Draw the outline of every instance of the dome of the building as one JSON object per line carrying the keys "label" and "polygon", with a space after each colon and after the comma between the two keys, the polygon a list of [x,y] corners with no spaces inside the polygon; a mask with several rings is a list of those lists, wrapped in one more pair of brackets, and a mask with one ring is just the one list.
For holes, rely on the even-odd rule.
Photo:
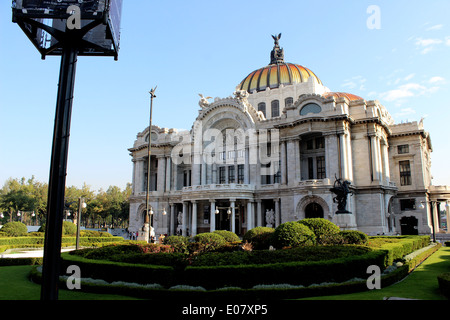
{"label": "dome of the building", "polygon": [[280,87],[280,85],[290,85],[303,82],[307,82],[310,77],[313,77],[317,83],[322,84],[321,80],[310,70],[307,68],[297,64],[281,62],[277,62],[276,64],[272,64],[254,71],[249,74],[238,86],[240,90],[245,90],[250,93],[257,91],[263,91],[267,88],[271,89]]}
{"label": "dome of the building", "polygon": [[326,98],[333,97],[337,98],[344,97],[345,97],[350,101],[363,100],[363,98],[356,95],[350,93],[338,92],[327,92],[322,95]]}
{"label": "dome of the building", "polygon": [[267,88],[273,89],[274,88],[278,88],[282,85],[291,85],[308,81],[312,77],[317,83],[322,85],[321,80],[309,69],[300,65],[291,63],[286,63],[284,60],[284,50],[279,45],[278,41],[281,37],[281,33],[277,36],[272,36],[275,41],[274,47],[271,53],[271,61],[269,65],[252,72],[246,77],[245,77],[237,87],[240,90],[245,90],[250,93],[263,91]]}

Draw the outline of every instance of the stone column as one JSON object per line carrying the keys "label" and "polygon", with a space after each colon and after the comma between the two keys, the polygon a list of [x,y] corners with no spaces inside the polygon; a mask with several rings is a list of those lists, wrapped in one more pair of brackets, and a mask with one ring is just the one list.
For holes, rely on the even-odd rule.
{"label": "stone column", "polygon": [[253,228],[252,210],[252,204],[250,200],[247,203],[247,231]]}
{"label": "stone column", "polygon": [[144,180],[144,159],[142,158],[138,158],[140,159],[136,159],[135,178],[134,176],[135,185],[134,190],[136,194],[137,194],[144,191],[144,188],[145,184],[143,184]]}
{"label": "stone column", "polygon": [[287,184],[287,177],[286,154],[286,143],[285,141],[281,141],[280,151],[281,161],[281,166],[280,171],[281,169],[281,184]]}
{"label": "stone column", "polygon": [[186,228],[187,230],[188,220],[187,222],[188,208],[188,204],[185,200],[183,203],[182,220],[182,235],[185,236],[187,235]]}
{"label": "stone column", "polygon": [[301,173],[300,148],[300,140],[298,137],[295,141],[294,139],[294,151],[295,169],[295,175],[293,173],[293,176],[295,176],[295,180],[296,183],[301,180]]}
{"label": "stone column", "polygon": [[348,165],[347,157],[346,144],[345,133],[343,133],[339,135],[339,142],[340,148],[339,152],[341,167],[341,178],[344,180],[348,179],[348,168],[347,163]]}
{"label": "stone column", "polygon": [[257,208],[256,213],[257,222],[256,226],[262,226],[262,202],[259,198],[257,201],[256,199],[256,204]]}
{"label": "stone column", "polygon": [[215,230],[216,219],[215,212],[216,208],[215,207],[215,200],[210,200],[211,205],[210,219],[210,232],[216,231]]}
{"label": "stone column", "polygon": [[295,184],[296,176],[296,167],[295,154],[295,150],[294,141],[292,140],[288,140],[287,143],[287,162],[286,160],[287,168],[287,173],[288,173],[287,177],[287,181],[288,185],[292,186]]}
{"label": "stone column", "polygon": [[166,165],[164,156],[158,156],[157,158],[158,164],[157,175],[158,173],[157,180],[157,188],[156,190],[163,193],[165,190],[165,183],[166,179],[165,175],[166,171],[165,167]]}
{"label": "stone column", "polygon": [[170,220],[169,235],[174,235],[175,233],[175,220],[176,222],[175,215],[175,204],[170,204]]}
{"label": "stone column", "polygon": [[231,213],[231,230],[234,234],[235,232],[235,199],[230,199]]}
{"label": "stone column", "polygon": [[197,201],[192,201],[192,220],[191,235],[193,236],[197,235]]}
{"label": "stone column", "polygon": [[171,174],[172,164],[171,157],[169,156],[167,157],[166,158],[166,177],[165,190],[166,192],[170,192],[171,188]]}
{"label": "stone column", "polygon": [[279,226],[280,222],[280,200],[279,198],[275,198],[274,200],[275,206],[275,228]]}

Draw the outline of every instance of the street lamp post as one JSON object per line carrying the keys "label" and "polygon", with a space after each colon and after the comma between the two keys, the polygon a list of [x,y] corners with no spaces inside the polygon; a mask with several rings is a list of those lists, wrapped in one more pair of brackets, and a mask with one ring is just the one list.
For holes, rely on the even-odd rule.
{"label": "street lamp post", "polygon": [[150,102],[150,111],[149,126],[148,149],[147,173],[147,179],[146,202],[146,213],[144,223],[144,232],[148,228],[149,234],[148,232],[148,237],[147,242],[150,238],[150,232],[152,227],[151,218],[153,211],[150,211],[149,201],[150,189],[150,182],[151,160],[151,146],[152,120],[152,116],[153,100],[156,96],[155,93],[157,86],[149,91],[151,99]]}
{"label": "street lamp post", "polygon": [[85,206],[87,206],[85,202],[84,201],[83,197],[80,197],[79,200],[78,212],[77,219],[77,227],[76,246],[76,250],[80,249],[79,248],[79,245],[80,231],[81,217],[82,209],[87,207]]}
{"label": "street lamp post", "polygon": [[[435,220],[434,217],[434,209],[435,205],[436,205],[442,201],[434,200],[429,200],[427,201],[421,201],[419,208],[422,209],[424,209],[425,208],[424,203],[430,204],[431,208],[431,216],[432,230],[433,242],[436,242]],[[448,207],[448,205],[446,202],[445,206]],[[438,214],[440,214],[439,211]]]}

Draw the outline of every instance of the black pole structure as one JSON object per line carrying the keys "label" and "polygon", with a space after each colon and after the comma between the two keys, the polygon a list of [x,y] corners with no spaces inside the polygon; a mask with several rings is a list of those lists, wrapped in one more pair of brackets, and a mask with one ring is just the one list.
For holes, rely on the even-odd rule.
{"label": "black pole structure", "polygon": [[146,201],[146,214],[144,222],[149,224],[149,232],[147,241],[150,242],[152,241],[151,235],[152,223],[152,218],[150,212],[149,198],[150,190],[150,185],[151,179],[150,175],[151,165],[151,141],[152,123],[152,119],[153,99],[156,97],[155,92],[157,86],[154,88],[150,90],[149,93],[151,97],[150,101],[150,105],[149,128],[148,151],[147,174],[147,178]]}
{"label": "black pole structure", "polygon": [[58,283],[60,272],[60,258],[63,218],[65,189],[70,131],[70,126],[75,78],[78,50],[76,45],[77,41],[71,42],[69,36],[64,42],[63,53],[62,51],[55,118],[52,150],[49,181],[48,201],[45,240],[41,292],[41,300],[58,300]]}

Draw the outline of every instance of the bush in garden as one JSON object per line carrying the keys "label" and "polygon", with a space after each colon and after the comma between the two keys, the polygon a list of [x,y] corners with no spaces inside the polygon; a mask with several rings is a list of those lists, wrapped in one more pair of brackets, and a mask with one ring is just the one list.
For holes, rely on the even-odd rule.
{"label": "bush in garden", "polygon": [[342,242],[342,238],[340,236],[340,229],[337,225],[326,219],[322,218],[306,218],[297,222],[308,227],[312,230],[316,237],[316,242],[319,244],[337,244]]}
{"label": "bush in garden", "polygon": [[287,222],[282,224],[276,228],[273,234],[273,243],[276,248],[291,247],[314,245],[316,242],[316,238],[313,232],[310,228],[305,225],[301,224],[297,222]]}
{"label": "bush in garden", "polygon": [[73,223],[68,221],[63,221],[63,228],[62,235],[76,235],[77,230],[77,226]]}
{"label": "bush in garden", "polygon": [[216,230],[212,233],[215,233],[221,235],[226,241],[227,242],[236,242],[240,241],[240,238],[233,232],[225,230]]}
{"label": "bush in garden", "polygon": [[210,232],[208,233],[203,233],[199,234],[194,237],[194,243],[190,244],[189,252],[195,252],[199,253],[203,252],[212,251],[226,245],[226,241],[223,236],[216,233]]}
{"label": "bush in garden", "polygon": [[341,235],[343,239],[343,243],[346,244],[356,244],[360,245],[369,243],[368,242],[368,236],[364,233],[360,231],[354,230],[345,230],[340,232]]}
{"label": "bush in garden", "polygon": [[11,237],[17,237],[21,236],[26,235],[28,231],[26,225],[21,222],[9,222],[5,224],[4,224],[2,228],[1,229],[2,233],[6,234],[6,236]]}
{"label": "bush in garden", "polygon": [[243,238],[243,241],[246,241],[252,244],[254,250],[261,250],[268,249],[271,244],[272,246],[272,237],[275,230],[274,228],[266,227],[256,227],[246,232]]}
{"label": "bush in garden", "polygon": [[169,245],[173,248],[174,252],[181,253],[188,253],[188,246],[189,238],[184,236],[172,235],[173,236],[168,236],[164,238],[163,242],[165,245]]}

